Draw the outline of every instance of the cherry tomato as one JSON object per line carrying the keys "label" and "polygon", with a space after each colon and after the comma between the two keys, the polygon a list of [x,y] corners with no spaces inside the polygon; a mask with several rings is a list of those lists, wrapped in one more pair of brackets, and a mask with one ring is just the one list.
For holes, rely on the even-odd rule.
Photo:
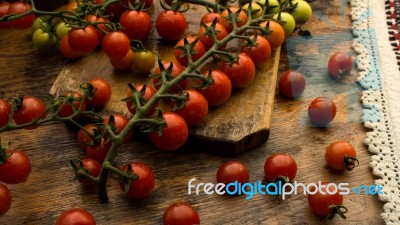
{"label": "cherry tomato", "polygon": [[265,177],[267,180],[272,182],[276,179],[281,177],[287,179],[287,182],[292,182],[294,179],[296,175],[297,171],[297,166],[296,162],[289,154],[283,153],[274,153],[266,159],[264,166],[264,171]]}
{"label": "cherry tomato", "polygon": [[[122,131],[123,130],[124,130],[127,125],[129,121],[129,120],[126,116],[118,114],[114,114],[113,116],[114,118],[114,122],[113,126],[117,129],[116,130],[114,133],[115,135],[119,135]],[[129,132],[127,136],[126,136],[124,140],[125,142],[129,141],[132,135],[132,132]],[[109,124],[110,117],[108,117],[103,120],[104,125],[105,124]]]}
{"label": "cherry tomato", "polygon": [[88,54],[94,51],[99,43],[99,40],[95,28],[91,26],[86,26],[88,27],[80,28],[74,28],[69,31],[68,36],[68,42],[71,49],[76,52],[83,54]]}
{"label": "cherry tomato", "polygon": [[158,16],[156,22],[156,29],[161,38],[168,41],[173,41],[177,40],[183,35],[185,31],[187,26],[187,22],[185,16],[181,13],[177,11],[168,10],[168,11],[161,12]]}
{"label": "cherry tomato", "polygon": [[337,52],[330,57],[328,63],[328,70],[330,75],[336,79],[339,80],[344,76],[349,74],[352,69],[353,65],[353,61],[351,57],[347,54],[342,52]]}
{"label": "cherry tomato", "polygon": [[101,138],[98,144],[92,145],[88,145],[86,148],[86,152],[90,159],[91,158],[92,158],[101,163],[104,161],[110,149],[112,144],[111,142],[106,140],[106,138]]}
{"label": "cherry tomato", "polygon": [[[269,59],[271,55],[271,48],[269,42],[265,38],[261,36],[257,36],[256,39],[255,44],[258,46],[254,46],[248,47],[246,46],[242,46],[241,51],[243,53],[247,54],[252,60],[254,64],[260,66],[266,63]],[[254,36],[250,36],[250,38],[254,38]]]}
{"label": "cherry tomato", "polygon": [[249,180],[249,173],[246,166],[240,162],[236,161],[230,161],[225,163],[220,166],[217,172],[216,177],[218,183],[223,183],[226,185],[230,183],[232,183],[236,181],[241,184],[247,183]]}
{"label": "cherry tomato", "polygon": [[[201,26],[198,32],[198,35],[199,39],[204,46],[205,50],[209,50],[214,44],[214,41],[211,35],[206,34],[206,28],[203,26]],[[218,23],[216,23],[215,26],[215,31],[217,32],[216,36],[217,40],[221,40],[227,36],[228,34],[225,28],[222,24]],[[210,27],[211,27],[212,23],[205,23],[205,26]]]}
{"label": "cherry tomato", "polygon": [[279,13],[281,10],[280,5],[283,5],[284,2],[282,2],[287,0],[268,0],[268,5],[265,3],[267,3],[266,0],[259,0],[258,3],[259,3],[263,6],[266,5],[271,9],[267,10],[266,14],[272,14]]}
{"label": "cherry tomato", "polygon": [[125,71],[131,69],[134,64],[134,54],[135,54],[132,49],[129,49],[127,54],[124,56],[120,58],[115,57],[111,58],[109,58],[111,64],[116,70]]}
{"label": "cherry tomato", "polygon": [[11,111],[11,106],[6,100],[2,99],[0,99],[0,128],[4,127],[8,123]]}
{"label": "cherry tomato", "polygon": [[255,66],[251,58],[245,54],[243,53],[242,53],[238,55],[238,61],[232,64],[226,63],[228,62],[223,62],[220,68],[220,70],[226,74],[230,79],[233,88],[244,88],[250,85],[250,83],[254,80],[255,74]]}
{"label": "cherry tomato", "polygon": [[[248,19],[246,12],[237,7],[230,7],[231,12],[234,13],[235,13],[240,10],[236,23],[236,25],[237,27],[241,27],[247,23]],[[230,33],[233,31],[233,27],[232,22],[229,17],[229,13],[227,9],[225,9],[225,10],[221,12],[221,16],[226,19],[225,21],[221,21],[222,25],[226,28],[227,32]]]}
{"label": "cherry tomato", "polygon": [[[104,25],[106,24],[99,24],[97,25],[98,29],[93,26],[91,27],[95,28],[96,32],[99,42],[100,43],[102,42],[106,34],[103,31],[109,32],[110,30]],[[86,17],[85,20],[92,23],[105,23],[109,22],[109,20],[105,18],[100,17],[95,15],[90,15]]]}
{"label": "cherry tomato", "polygon": [[[85,130],[84,130],[82,129],[79,130],[77,135],[77,139],[79,144],[85,151],[88,145],[93,145],[93,139],[88,135],[94,135],[96,129],[97,131],[98,127],[92,124],[87,124],[83,126]],[[89,132],[89,134],[86,132],[84,131],[86,130],[87,131]]]}
{"label": "cherry tomato", "polygon": [[111,58],[115,57],[116,58],[121,58],[123,57],[129,52],[130,48],[130,41],[128,37],[122,32],[117,31],[115,32],[111,32],[107,33],[103,40],[102,45],[103,50],[108,57]]}
{"label": "cherry tomato", "polygon": [[[128,192],[126,193],[129,198],[137,199],[144,198],[150,195],[155,185],[155,177],[150,167],[143,163],[139,162],[131,162],[130,164],[132,169],[132,173],[137,175],[139,177],[136,179],[131,181],[131,183]],[[121,170],[125,172],[128,171],[128,165],[124,165]],[[125,184],[120,182],[120,186],[123,191],[125,191]]]}
{"label": "cherry tomato", "polygon": [[[173,62],[169,62],[164,61],[162,62],[165,69],[169,68],[170,65],[171,67],[171,63],[172,63],[172,67],[171,76],[174,78],[178,76],[184,71],[184,67],[183,67],[178,63]],[[153,82],[154,86],[157,90],[161,87],[160,80],[159,78],[153,78]],[[179,85],[181,89],[185,89],[187,85],[188,82],[186,78],[179,83]],[[168,91],[171,93],[177,93],[179,89],[178,87],[173,87]],[[154,69],[153,74],[160,74],[160,68],[158,67]]]}
{"label": "cherry tomato", "polygon": [[[251,5],[252,19],[256,19],[262,16],[263,15],[263,11],[262,6],[261,6],[258,4],[254,2]],[[247,3],[245,4],[241,7],[244,12],[248,15],[248,10],[250,6],[250,3]]]}
{"label": "cherry tomato", "polygon": [[188,127],[185,121],[182,117],[175,113],[168,112],[163,113],[163,118],[165,122],[165,126],[164,127],[161,136],[157,131],[149,133],[149,137],[152,143],[158,148],[164,150],[175,150],[182,146],[186,141],[188,137]]}
{"label": "cherry tomato", "polygon": [[350,171],[351,170],[356,166],[358,165],[358,161],[356,158],[356,151],[354,147],[349,143],[345,141],[337,141],[332,143],[327,147],[326,151],[325,158],[327,162],[330,167],[336,170],[342,171],[346,169]]}
{"label": "cherry tomato", "polygon": [[[1,2],[0,5],[0,18],[6,15],[7,15],[8,11],[9,8],[11,4],[8,2]],[[0,29],[6,29],[11,28],[11,25],[9,21],[5,22],[0,22]]]}
{"label": "cherry tomato", "polygon": [[56,225],[96,225],[96,221],[90,213],[84,209],[78,208],[74,208],[65,211],[58,217],[56,221]]}
{"label": "cherry tomato", "polygon": [[[84,100],[82,95],[81,94],[77,92],[73,92],[69,91],[70,92],[66,92],[65,97],[68,98],[72,97],[74,99],[72,99],[68,101],[63,105],[60,102],[59,107],[62,107],[59,112],[59,115],[63,117],[67,117],[72,115],[74,113],[74,109],[77,110],[85,111],[86,109],[86,100]],[[73,103],[73,108],[72,106]]]}
{"label": "cherry tomato", "polygon": [[43,17],[37,17],[34,21],[34,23],[32,25],[32,30],[35,31],[38,29],[43,29],[47,31],[48,31],[48,30],[50,26],[47,20]]}
{"label": "cherry tomato", "polygon": [[[232,87],[231,82],[228,76],[224,73],[218,70],[212,70],[211,79],[212,77],[213,83],[211,84],[205,89],[198,88],[197,91],[199,91],[207,100],[209,105],[211,106],[215,106],[220,105],[224,103],[229,99],[231,95]],[[206,72],[205,75],[208,75],[208,72]]]}
{"label": "cherry tomato", "polygon": [[22,183],[26,181],[31,171],[31,165],[30,160],[26,154],[18,150],[13,151],[9,150],[7,150],[6,154],[10,156],[6,160],[0,164],[0,181],[9,184],[17,184]]}
{"label": "cherry tomato", "polygon": [[152,51],[135,51],[134,54],[133,59],[134,57],[133,64],[134,68],[140,73],[147,73],[151,71],[154,67],[156,60],[156,59]]}
{"label": "cherry tomato", "polygon": [[182,202],[178,202],[172,204],[168,206],[164,212],[163,219],[163,224],[166,225],[189,225],[200,224],[200,218],[198,212],[190,205],[186,203]]}
{"label": "cherry tomato", "polygon": [[11,193],[7,186],[3,184],[0,183],[0,216],[2,216],[10,209],[12,202],[12,198]]}
{"label": "cherry tomato", "polygon": [[[108,16],[108,19],[112,21],[118,21],[121,16],[125,10],[125,8],[121,2],[115,2],[117,3],[113,3],[107,6],[104,12],[104,16]],[[104,0],[95,0],[95,3],[98,4],[102,4],[106,1]]]}
{"label": "cherry tomato", "polygon": [[64,57],[72,59],[81,57],[82,55],[82,54],[75,51],[71,49],[71,48],[68,41],[68,35],[66,35],[61,39],[60,44],[60,46],[59,47],[61,52]]}
{"label": "cherry tomato", "polygon": [[332,183],[323,182],[321,186],[316,191],[315,187],[310,189],[313,192],[317,192],[314,194],[308,194],[308,202],[313,212],[318,215],[323,217],[327,217],[331,212],[331,210],[330,206],[341,206],[343,202],[343,197],[338,191],[336,184]]}
{"label": "cherry tomato", "polygon": [[58,23],[57,22],[56,29],[55,33],[58,40],[60,40],[65,36],[66,36],[71,29],[73,28],[71,27],[67,24],[64,22],[62,21]]}
{"label": "cherry tomato", "polygon": [[[146,85],[146,88],[142,97],[146,102],[150,100],[156,92],[152,87]],[[133,100],[131,101],[126,101],[126,105],[128,109],[133,115],[136,114],[136,109],[133,104]],[[151,116],[155,112],[157,105],[155,105],[147,112],[146,116]],[[139,91],[143,88],[143,85],[136,85],[135,88],[138,92]],[[131,90],[129,90],[127,94],[127,97],[129,97],[133,96],[133,94]]]}
{"label": "cherry tomato", "polygon": [[281,76],[279,80],[279,89],[280,93],[287,97],[293,98],[297,98],[298,97],[302,94],[304,90],[306,85],[304,75],[297,71],[285,71]]}
{"label": "cherry tomato", "polygon": [[188,98],[183,107],[183,108],[175,110],[174,112],[181,116],[184,119],[188,126],[192,126],[197,125],[204,121],[208,114],[208,103],[204,96],[200,93],[198,91],[192,90],[187,90],[182,93],[189,95],[188,96]]}
{"label": "cherry tomato", "polygon": [[92,97],[87,99],[87,104],[94,107],[102,107],[106,105],[109,101],[111,99],[112,91],[111,84],[110,86],[109,82],[104,79],[100,78],[95,78],[90,81],[90,83],[93,87],[94,89],[94,93]]}
{"label": "cherry tomato", "polygon": [[314,99],[309,106],[308,111],[308,116],[311,122],[316,125],[319,126],[325,126],[333,120],[336,114],[336,106],[334,102],[330,99],[326,97],[319,97],[315,99]]}
{"label": "cherry tomato", "polygon": [[[204,46],[201,41],[198,40],[198,39],[191,36],[186,37],[186,39],[188,42],[190,44],[196,41],[197,40],[196,44],[194,45],[193,50],[197,53],[192,54],[191,57],[193,62],[195,62],[205,54],[205,50]],[[184,45],[184,39],[182,39],[176,44],[174,52],[175,58],[182,66],[187,67],[189,62],[188,61],[188,57],[185,53],[183,56],[183,51],[177,48]]]}
{"label": "cherry tomato", "polygon": [[122,32],[123,32],[130,38],[128,39],[140,40],[144,40],[148,38],[151,30],[151,18],[148,13],[142,11],[138,11],[126,10],[122,15],[119,21],[122,27]]}
{"label": "cherry tomato", "polygon": [[226,19],[221,16],[221,14],[212,12],[210,13],[208,13],[202,16],[200,25],[201,27],[203,22],[205,24],[209,23],[212,23],[216,17],[217,20],[217,23],[219,23],[224,26],[225,29],[224,23],[225,24],[229,23],[228,22]]}
{"label": "cherry tomato", "polygon": [[263,28],[267,26],[267,22],[268,24],[268,29],[273,32],[269,34],[266,38],[268,41],[272,49],[275,49],[281,46],[285,39],[285,35],[283,27],[277,22],[272,20],[270,21],[266,21],[260,24],[260,28],[261,26]]}
{"label": "cherry tomato", "polygon": [[295,20],[296,24],[301,25],[305,23],[311,19],[312,13],[312,9],[310,5],[305,1],[301,0],[296,0],[292,1],[293,5],[298,4],[290,14],[292,15]]}
{"label": "cherry tomato", "polygon": [[[81,166],[81,162],[85,170],[87,170],[88,174],[93,177],[98,177],[100,173],[101,168],[101,164],[97,161],[93,159],[89,158],[84,158],[86,159],[83,159],[75,165],[79,168]],[[96,184],[94,181],[88,178],[79,178],[78,181],[88,188],[93,188]]]}
{"label": "cherry tomato", "polygon": [[278,18],[279,13],[275,14],[273,17],[273,19],[277,20],[282,22],[282,26],[284,30],[285,36],[286,37],[293,33],[294,29],[295,29],[296,23],[292,15],[287,12],[280,12],[280,21]]}
{"label": "cherry tomato", "polygon": [[45,31],[40,28],[40,29],[35,30],[34,34],[33,32],[32,41],[34,46],[37,47],[40,52],[47,52],[53,50],[54,50],[57,45],[57,40],[56,36]]}
{"label": "cherry tomato", "polygon": [[[39,99],[33,96],[23,96],[22,98],[21,107],[16,110],[15,111],[13,116],[14,122],[18,125],[29,123],[34,121],[40,117],[44,118],[45,117],[44,113],[46,109],[46,107],[44,103]],[[30,127],[25,128],[27,129],[34,129],[38,127],[39,126],[32,126]]]}
{"label": "cherry tomato", "polygon": [[[9,23],[13,28],[21,30],[27,29],[31,27],[35,19],[35,16],[31,14],[18,19],[9,21]],[[31,4],[22,2],[13,2],[9,7],[7,14],[9,15],[14,14],[18,15],[30,11],[32,7]]]}

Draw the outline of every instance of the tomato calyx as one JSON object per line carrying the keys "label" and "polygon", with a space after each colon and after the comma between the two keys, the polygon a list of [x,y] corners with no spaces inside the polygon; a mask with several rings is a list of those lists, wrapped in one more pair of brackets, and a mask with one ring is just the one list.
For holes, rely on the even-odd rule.
{"label": "tomato calyx", "polygon": [[96,182],[97,182],[95,178],[90,175],[90,171],[85,168],[82,160],[70,160],[70,164],[73,169],[75,172],[75,176],[73,180],[79,180],[83,179],[88,178],[93,181]]}
{"label": "tomato calyx", "polygon": [[6,162],[8,158],[10,158],[13,153],[12,149],[11,151],[10,148],[10,143],[7,143],[9,144],[3,147],[2,145],[1,138],[0,140],[0,165],[1,165]]}
{"label": "tomato calyx", "polygon": [[180,58],[184,58],[186,55],[188,59],[188,65],[192,64],[193,62],[192,56],[198,53],[195,49],[195,47],[199,40],[197,37],[193,42],[189,43],[188,39],[186,37],[182,40],[184,40],[184,45],[182,46],[178,46],[174,48],[182,51]]}
{"label": "tomato calyx", "polygon": [[182,0],[172,0],[171,4],[166,3],[165,0],[160,0],[160,4],[163,9],[166,10],[182,12],[185,12],[189,10],[189,4],[181,1]]}
{"label": "tomato calyx", "polygon": [[339,205],[330,205],[328,208],[330,209],[330,213],[328,215],[325,219],[325,221],[329,221],[333,219],[333,218],[337,213],[342,219],[346,219],[345,213],[349,212],[348,211],[348,210],[345,206]]}
{"label": "tomato calyx", "polygon": [[129,191],[132,181],[139,179],[138,175],[133,172],[132,167],[129,163],[128,165],[126,173],[116,168],[112,169],[115,173],[116,171],[119,176],[118,177],[118,181],[119,183],[124,185],[124,194],[127,194]]}
{"label": "tomato calyx", "polygon": [[282,185],[290,182],[290,180],[288,176],[280,176],[276,177],[274,180],[270,181],[273,183]]}
{"label": "tomato calyx", "polygon": [[216,25],[218,20],[218,18],[214,18],[214,19],[209,27],[202,20],[201,22],[201,26],[204,27],[205,31],[202,33],[200,34],[211,37],[213,39],[214,43],[218,41],[217,36],[221,31],[216,29]]}
{"label": "tomato calyx", "polygon": [[148,119],[142,122],[144,122],[145,123],[140,123],[140,131],[146,133],[156,132],[160,135],[162,135],[163,131],[164,126],[165,128],[166,123],[163,118],[163,115],[161,111],[159,110],[157,110],[157,115],[156,119]]}
{"label": "tomato calyx", "polygon": [[131,109],[141,110],[142,106],[147,103],[143,96],[144,96],[147,86],[144,84],[141,89],[141,90],[138,91],[132,83],[128,83],[127,85],[132,93],[132,96],[130,96],[121,100],[121,101],[126,102],[132,102],[132,107]]}
{"label": "tomato calyx", "polygon": [[349,171],[353,170],[353,169],[359,165],[359,160],[357,158],[348,156],[349,155],[345,155],[344,158],[344,167]]}

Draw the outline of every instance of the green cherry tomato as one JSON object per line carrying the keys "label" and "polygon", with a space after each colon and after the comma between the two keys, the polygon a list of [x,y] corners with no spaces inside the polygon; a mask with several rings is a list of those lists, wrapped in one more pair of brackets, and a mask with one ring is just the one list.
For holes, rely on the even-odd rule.
{"label": "green cherry tomato", "polygon": [[[262,7],[258,4],[254,2],[254,3],[251,4],[252,14],[252,18],[255,19],[261,17],[263,12]],[[248,10],[250,3],[248,3],[244,5],[243,4],[242,8],[247,14]]]}
{"label": "green cherry tomato", "polygon": [[301,0],[296,0],[292,2],[295,6],[296,3],[297,5],[294,10],[291,14],[295,20],[296,24],[300,25],[305,23],[310,20],[310,19],[312,15],[312,9],[310,5],[305,1]]}
{"label": "green cherry tomato", "polygon": [[142,73],[146,73],[152,70],[155,64],[156,60],[155,56],[154,55],[151,51],[137,51],[135,52],[134,53],[134,60],[133,66],[138,72]]}
{"label": "green cherry tomato", "polygon": [[59,39],[57,40],[61,40],[71,29],[71,27],[67,24],[64,22],[59,22],[56,27],[56,33],[55,31],[56,37]]}
{"label": "green cherry tomato", "polygon": [[34,33],[32,37],[32,41],[34,46],[38,48],[40,52],[44,52],[49,51],[55,49],[55,48],[57,44],[57,39],[54,35],[44,31],[43,29],[37,29]]}
{"label": "green cherry tomato", "polygon": [[49,24],[48,23],[45,19],[46,18],[41,17],[37,17],[39,18],[36,18],[32,26],[32,30],[35,31],[40,28],[44,29],[45,30],[49,28]]}
{"label": "green cherry tomato", "polygon": [[[295,20],[292,15],[286,12],[281,12],[280,15],[280,21],[282,21],[282,26],[284,30],[285,34],[286,37],[293,33],[293,32],[295,28],[296,24]],[[279,13],[273,16],[273,18],[279,21],[278,17]]]}
{"label": "green cherry tomato", "polygon": [[[274,14],[279,12],[280,10],[280,4],[278,0],[269,0],[268,3],[268,8],[269,8],[271,9],[267,11],[267,14]],[[262,5],[266,5],[266,0],[259,0],[258,2]]]}

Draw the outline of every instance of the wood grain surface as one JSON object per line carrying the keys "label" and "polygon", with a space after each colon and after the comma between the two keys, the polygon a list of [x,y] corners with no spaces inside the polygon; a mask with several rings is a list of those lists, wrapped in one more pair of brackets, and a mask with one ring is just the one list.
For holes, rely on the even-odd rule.
{"label": "wood grain surface", "polygon": [[[116,165],[122,165],[131,161],[141,161],[151,166],[156,176],[156,188],[149,198],[133,201],[125,198],[116,181],[109,179],[108,190],[110,201],[106,204],[100,204],[95,190],[85,190],[76,182],[72,180],[74,174],[68,163],[70,159],[85,157],[76,140],[76,131],[68,129],[63,123],[48,124],[33,131],[23,130],[0,133],[3,142],[11,142],[14,148],[23,150],[30,156],[32,163],[32,172],[26,183],[18,185],[9,185],[13,198],[13,203],[9,212],[0,218],[0,224],[18,225],[22,224],[37,225],[51,225],[62,211],[74,207],[83,207],[92,213],[99,225],[161,224],[164,209],[170,204],[177,201],[184,201],[194,206],[199,212],[202,224],[325,224],[324,220],[312,214],[305,195],[293,195],[284,200],[271,196],[256,195],[250,200],[246,200],[245,196],[187,195],[187,183],[192,178],[197,178],[196,182],[215,182],[215,174],[221,164],[230,160],[238,160],[246,164],[250,173],[250,181],[255,182],[263,179],[263,167],[266,157],[275,152],[287,152],[296,159],[298,166],[296,180],[307,184],[319,181],[348,182],[350,187],[373,184],[375,179],[369,166],[371,156],[363,143],[366,131],[361,120],[362,108],[359,99],[361,89],[356,82],[357,73],[342,82],[335,81],[328,76],[326,69],[326,61],[329,55],[338,50],[352,53],[349,8],[345,0],[321,0],[312,4],[314,12],[312,20],[305,28],[312,31],[313,37],[306,39],[294,35],[288,38],[281,51],[279,74],[290,68],[297,69],[306,75],[307,88],[298,100],[286,99],[276,92],[272,123],[269,140],[260,146],[237,157],[227,157],[202,153],[188,148],[173,152],[166,152],[158,150],[146,143],[133,141],[123,146],[116,160]],[[27,94],[44,96],[52,86],[61,70],[67,65],[66,61],[56,52],[47,56],[40,56],[29,40],[31,31],[8,31],[0,30],[0,97],[8,98],[18,94]],[[356,194],[352,193],[344,197],[344,203],[349,209],[346,221],[336,216],[330,224],[384,224],[380,216],[383,206],[376,195]],[[337,173],[328,168],[324,160],[324,150],[334,140],[345,140],[350,142],[357,148],[360,165],[351,172]],[[308,121],[306,111],[310,102],[317,96],[327,96],[332,98],[337,106],[337,116],[330,126],[322,129],[311,126]]]}

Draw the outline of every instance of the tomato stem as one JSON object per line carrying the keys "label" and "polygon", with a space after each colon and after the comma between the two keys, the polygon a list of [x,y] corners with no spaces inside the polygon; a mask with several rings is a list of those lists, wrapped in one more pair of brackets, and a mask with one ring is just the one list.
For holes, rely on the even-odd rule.
{"label": "tomato stem", "polygon": [[330,205],[329,207],[330,211],[328,215],[325,219],[325,221],[329,221],[333,219],[333,218],[337,213],[342,219],[346,219],[345,213],[349,212],[348,211],[348,209],[344,206],[340,205],[338,206],[334,205]]}

